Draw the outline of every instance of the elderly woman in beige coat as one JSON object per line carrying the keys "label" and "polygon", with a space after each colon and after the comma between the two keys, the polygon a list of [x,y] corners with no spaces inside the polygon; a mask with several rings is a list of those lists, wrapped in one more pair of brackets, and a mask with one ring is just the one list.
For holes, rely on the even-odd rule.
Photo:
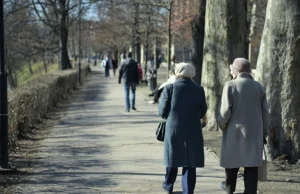
{"label": "elderly woman in beige coat", "polygon": [[221,185],[222,187],[227,193],[232,194],[235,190],[238,171],[241,166],[245,168],[244,178],[245,190],[244,194],[256,194],[258,181],[258,168],[262,163],[262,159],[263,143],[268,133],[268,107],[265,92],[261,84],[253,80],[252,76],[250,74],[251,70],[249,61],[243,58],[236,58],[230,67],[233,80],[226,83],[223,91],[219,115],[218,118],[218,122],[223,132],[221,155],[221,166],[225,168],[226,180]]}

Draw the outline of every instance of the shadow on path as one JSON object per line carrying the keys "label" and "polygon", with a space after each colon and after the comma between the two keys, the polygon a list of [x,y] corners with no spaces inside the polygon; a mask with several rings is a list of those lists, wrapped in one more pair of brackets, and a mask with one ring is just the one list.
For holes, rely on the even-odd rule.
{"label": "shadow on path", "polygon": [[[11,192],[16,193],[43,193],[47,192],[60,193],[74,193],[75,191],[79,193],[88,193],[87,190],[94,187],[97,188],[103,185],[115,185],[114,181],[108,176],[99,176],[99,167],[108,169],[110,165],[109,161],[105,161],[102,156],[110,153],[110,146],[100,142],[103,139],[110,138],[111,135],[97,133],[93,128],[88,127],[90,121],[98,120],[96,112],[84,117],[80,114],[90,110],[92,106],[95,110],[100,109],[99,103],[103,102],[108,92],[106,81],[102,78],[103,74],[98,72],[92,72],[88,82],[82,86],[80,90],[75,91],[68,99],[70,103],[65,117],[59,120],[56,125],[50,131],[49,135],[43,138],[38,137],[34,138],[36,141],[36,146],[31,146],[27,156],[16,160],[15,163],[20,170],[18,174],[11,175],[6,178],[11,178],[16,181],[10,182],[5,186],[14,185],[8,188],[7,193]],[[70,112],[75,115],[73,117],[67,114]],[[94,124],[96,126],[101,124],[101,121]]]}

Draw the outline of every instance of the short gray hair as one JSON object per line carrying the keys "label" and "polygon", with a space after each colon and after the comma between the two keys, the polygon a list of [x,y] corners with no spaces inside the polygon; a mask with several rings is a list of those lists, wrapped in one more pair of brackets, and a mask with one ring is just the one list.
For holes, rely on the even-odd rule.
{"label": "short gray hair", "polygon": [[176,77],[180,78],[181,77],[193,78],[195,75],[195,68],[192,64],[186,63],[180,63],[175,66],[175,73]]}

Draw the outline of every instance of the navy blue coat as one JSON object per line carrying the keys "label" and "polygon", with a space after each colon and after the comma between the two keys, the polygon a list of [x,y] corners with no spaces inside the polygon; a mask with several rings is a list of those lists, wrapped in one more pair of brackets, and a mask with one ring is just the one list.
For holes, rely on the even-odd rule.
{"label": "navy blue coat", "polygon": [[207,108],[204,91],[203,87],[196,84],[190,79],[186,78],[179,78],[174,84],[166,86],[160,99],[159,106],[159,115],[166,119],[166,130],[164,142],[164,165],[167,167],[204,167],[204,156],[203,137],[200,119],[206,114]]}

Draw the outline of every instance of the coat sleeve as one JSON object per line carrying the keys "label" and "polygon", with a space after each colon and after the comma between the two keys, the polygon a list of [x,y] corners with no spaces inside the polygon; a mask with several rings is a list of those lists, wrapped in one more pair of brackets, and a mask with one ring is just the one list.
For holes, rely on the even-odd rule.
{"label": "coat sleeve", "polygon": [[167,119],[168,115],[169,115],[171,103],[170,104],[171,97],[169,93],[170,93],[169,90],[170,90],[169,87],[165,87],[163,90],[162,94],[160,98],[158,109],[159,114],[163,119]]}
{"label": "coat sleeve", "polygon": [[226,84],[224,87],[221,100],[220,108],[218,118],[218,123],[221,129],[221,130],[225,130],[227,126],[229,120],[230,120],[232,112],[232,86],[228,83],[226,83]]}
{"label": "coat sleeve", "polygon": [[163,89],[167,84],[168,86],[168,82],[166,82],[162,83],[159,87],[158,90]]}
{"label": "coat sleeve", "polygon": [[269,127],[269,116],[268,105],[265,92],[263,94],[262,101],[262,105],[261,103],[262,109],[262,115],[263,119],[262,117],[263,123],[263,135],[265,139],[268,135]]}
{"label": "coat sleeve", "polygon": [[201,86],[201,92],[200,96],[201,94],[199,107],[200,109],[200,119],[202,119],[205,115],[207,111],[207,105],[205,96],[205,92],[203,88]]}
{"label": "coat sleeve", "polygon": [[139,74],[140,76],[138,65],[136,62],[136,66],[135,70],[136,74],[135,72],[136,78],[136,83],[139,84],[139,76],[140,78]]}

